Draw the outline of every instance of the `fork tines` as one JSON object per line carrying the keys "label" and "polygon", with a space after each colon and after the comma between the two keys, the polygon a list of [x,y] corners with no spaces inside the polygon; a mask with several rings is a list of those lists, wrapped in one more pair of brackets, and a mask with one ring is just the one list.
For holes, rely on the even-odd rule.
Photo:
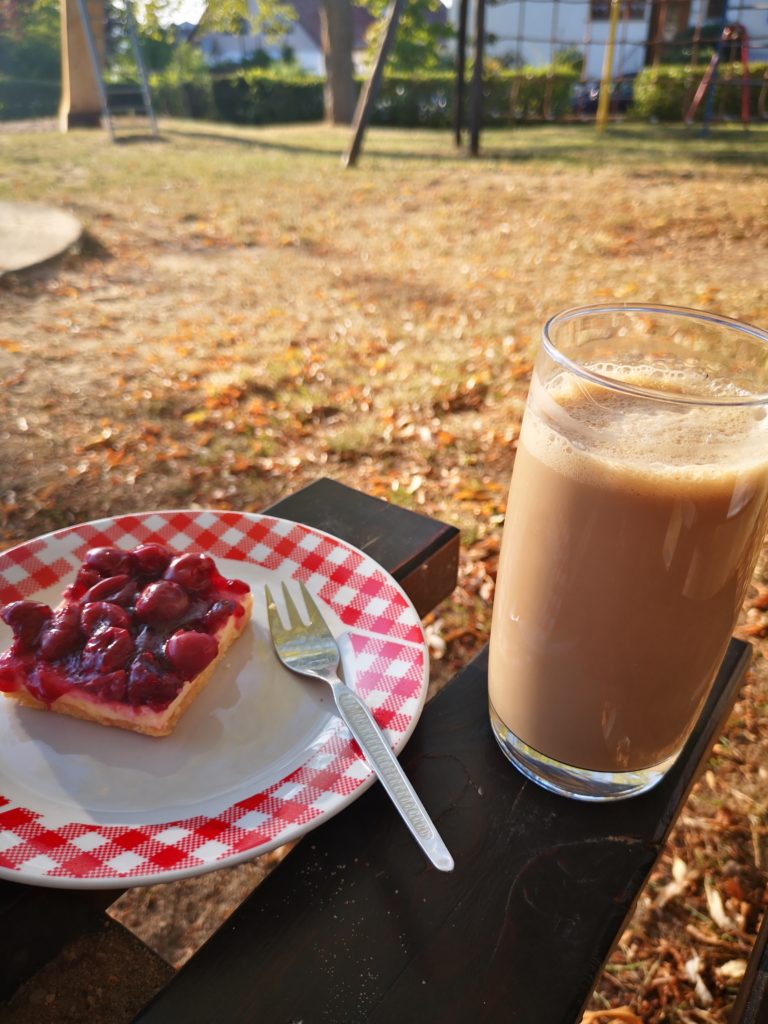
{"label": "fork tines", "polygon": [[[327,626],[314,600],[303,582],[299,580],[298,585],[302,594],[306,612],[309,618],[309,625],[327,629]],[[287,611],[290,629],[295,629],[306,625],[297,607],[287,583],[283,581],[281,585],[284,603]],[[265,590],[270,628],[273,634],[289,632],[284,627],[273,596],[269,586],[265,585]]]}

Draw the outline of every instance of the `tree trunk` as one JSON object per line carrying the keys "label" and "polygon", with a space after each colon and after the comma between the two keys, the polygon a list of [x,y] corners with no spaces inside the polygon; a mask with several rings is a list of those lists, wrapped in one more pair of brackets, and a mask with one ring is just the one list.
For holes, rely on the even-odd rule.
{"label": "tree trunk", "polygon": [[320,7],[321,31],[326,73],[324,96],[324,109],[326,121],[335,124],[348,124],[352,122],[356,103],[352,55],[353,37],[352,9],[350,0],[321,0]]}

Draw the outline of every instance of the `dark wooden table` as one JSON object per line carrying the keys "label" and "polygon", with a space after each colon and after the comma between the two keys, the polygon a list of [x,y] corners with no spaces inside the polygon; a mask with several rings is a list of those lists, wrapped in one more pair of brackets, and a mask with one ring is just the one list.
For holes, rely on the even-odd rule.
{"label": "dark wooden table", "polygon": [[[212,1024],[315,1022],[385,1024],[395,1021],[558,1024],[576,1023],[698,773],[731,708],[749,659],[748,646],[733,640],[710,699],[679,761],[659,787],[644,796],[610,805],[589,805],[557,797],[528,782],[505,761],[492,738],[487,716],[485,651],[457,675],[428,705],[400,760],[455,857],[456,871],[444,875],[429,866],[378,785],[302,841],[226,923],[134,1018],[142,1024]],[[423,616],[452,591],[457,576],[458,536],[454,529],[323,480],[273,507],[270,512],[329,531],[366,550],[399,580]],[[47,960],[66,954],[85,932],[105,928],[103,913],[115,893],[78,893],[3,882],[0,886],[0,961],[3,965],[1,994],[10,1010],[33,989]],[[107,927],[125,943],[127,963],[142,964],[134,942],[113,923]],[[147,994],[166,976],[146,961]]]}
{"label": "dark wooden table", "polygon": [[768,1020],[768,912],[763,917],[756,941],[749,960],[747,972],[741,984],[739,993],[730,1018],[730,1024],[766,1024]]}

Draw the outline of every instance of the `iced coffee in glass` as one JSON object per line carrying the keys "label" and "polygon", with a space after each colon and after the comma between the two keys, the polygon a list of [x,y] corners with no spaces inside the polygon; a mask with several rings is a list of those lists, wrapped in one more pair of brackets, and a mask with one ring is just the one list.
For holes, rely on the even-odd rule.
{"label": "iced coffee in glass", "polygon": [[676,759],[704,703],[737,620],[765,534],[768,511],[768,332],[726,318],[681,308],[636,305],[580,308],[560,313],[545,325],[524,415],[506,513],[491,627],[489,678],[490,715],[494,734],[505,755],[529,777],[555,792],[587,800],[611,800],[641,793],[657,783]]}

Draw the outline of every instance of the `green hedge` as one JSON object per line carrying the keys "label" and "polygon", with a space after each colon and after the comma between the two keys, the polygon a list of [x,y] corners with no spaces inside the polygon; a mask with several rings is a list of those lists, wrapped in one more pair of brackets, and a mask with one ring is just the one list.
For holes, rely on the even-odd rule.
{"label": "green hedge", "polygon": [[214,75],[212,81],[214,103],[217,115],[221,120],[242,124],[267,124],[321,120],[323,116],[323,79],[299,74],[289,76],[266,69],[254,68],[222,76]]}
{"label": "green hedge", "polygon": [[[208,119],[241,124],[288,123],[323,119],[323,78],[256,68],[223,75],[196,74],[186,81],[175,71],[155,73],[150,78],[153,106],[159,115]],[[571,89],[579,75],[566,69],[547,67],[498,72],[486,78],[483,87],[483,114],[486,125],[508,125],[524,119],[559,118],[569,113]],[[448,127],[452,124],[455,84],[453,72],[384,76],[371,121],[380,125],[401,126]],[[0,119],[47,117],[56,114],[60,93],[59,83],[0,79]],[[110,83],[117,89],[134,83]]]}
{"label": "green hedge", "polygon": [[[509,125],[523,119],[557,118],[569,113],[572,87],[580,78],[575,71],[544,67],[498,72],[485,78],[483,85],[483,116],[485,125]],[[446,127],[452,125],[456,77],[450,72],[439,74],[384,76],[372,120],[376,125]],[[470,87],[468,82],[465,93],[468,98]]]}
{"label": "green hedge", "polygon": [[16,120],[57,116],[61,91],[61,87],[58,81],[53,82],[36,80],[13,79],[0,76],[0,120]]}
{"label": "green hedge", "polygon": [[[212,75],[210,82],[211,94],[203,103],[200,83],[181,83],[161,74],[152,77],[154,101],[159,113],[178,116],[211,117],[227,122],[243,124],[284,123],[321,120],[323,116],[323,78],[254,68],[225,75]],[[518,71],[500,72],[486,78],[483,88],[483,116],[486,124],[507,125],[526,118],[557,118],[569,113],[572,86],[578,81],[577,73],[561,68],[531,68]],[[384,76],[372,118],[375,125],[445,127],[452,124],[455,83],[453,72]]]}
{"label": "green hedge", "polygon": [[[688,66],[662,66],[658,68],[647,68],[639,73],[635,82],[633,112],[634,116],[665,121],[679,121],[683,119],[689,108],[707,66],[701,65],[695,68]],[[720,64],[712,109],[715,118],[741,118],[741,85],[742,65],[738,63]],[[753,63],[749,65],[750,95],[750,114],[752,118],[764,117],[768,106],[768,63]],[[702,119],[705,105],[702,101],[697,112],[697,119]]]}
{"label": "green hedge", "polygon": [[[321,120],[323,115],[323,78],[255,68],[224,75],[196,74],[192,80],[182,81],[178,73],[161,73],[150,76],[153,102],[158,114],[249,124],[284,123]],[[495,72],[484,80],[483,113],[485,125],[505,126],[527,119],[557,119],[569,114],[572,88],[579,78],[575,71],[545,68]],[[372,120],[374,124],[396,126],[448,127],[452,124],[455,84],[452,72],[408,75],[384,75]],[[633,116],[679,122],[688,109],[706,67],[665,65],[640,71],[635,82]],[[0,76],[0,120],[56,116],[61,88],[58,82],[12,79]],[[721,64],[713,107],[715,117],[741,118],[741,64]],[[768,109],[768,62],[749,66],[750,88],[750,117],[764,118]],[[702,102],[696,115],[700,119],[705,109]]]}
{"label": "green hedge", "polygon": [[149,81],[153,110],[159,115],[197,119],[216,119],[217,114],[213,96],[212,83],[208,78],[202,80],[182,81],[160,74],[151,74]]}

